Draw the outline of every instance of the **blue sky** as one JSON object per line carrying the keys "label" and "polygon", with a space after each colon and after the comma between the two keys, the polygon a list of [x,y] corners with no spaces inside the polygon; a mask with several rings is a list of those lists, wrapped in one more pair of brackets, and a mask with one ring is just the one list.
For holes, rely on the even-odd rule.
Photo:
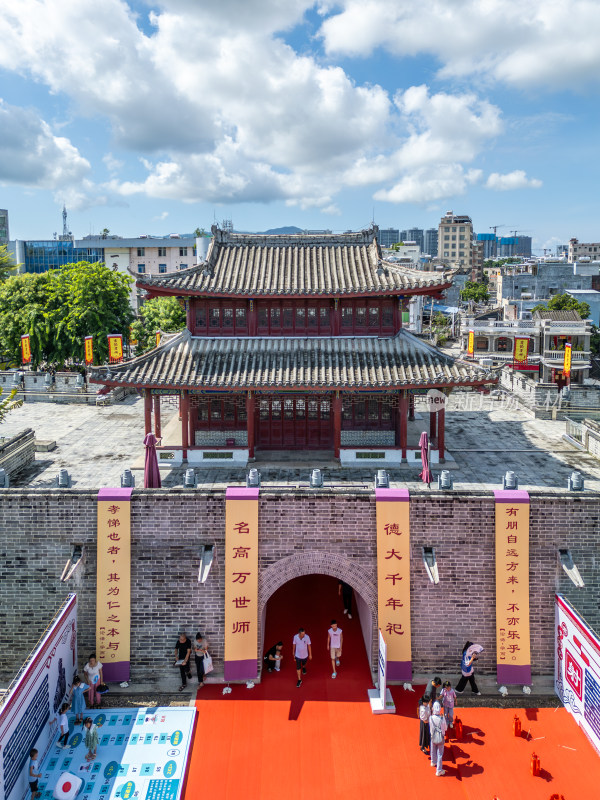
{"label": "blue sky", "polygon": [[63,201],[69,210],[69,226],[77,237],[107,229],[124,236],[188,231],[228,218],[241,230],[260,230],[284,225],[339,230],[363,228],[373,219],[382,227],[435,227],[447,209],[471,215],[477,232],[518,230],[532,236],[538,250],[577,236],[581,241],[599,241],[598,204],[600,169],[598,157],[600,57],[600,4],[586,0],[443,0],[338,0],[220,0],[218,4],[204,0],[101,0],[3,0],[0,12],[0,207],[9,209],[11,238],[49,238],[60,228]]}

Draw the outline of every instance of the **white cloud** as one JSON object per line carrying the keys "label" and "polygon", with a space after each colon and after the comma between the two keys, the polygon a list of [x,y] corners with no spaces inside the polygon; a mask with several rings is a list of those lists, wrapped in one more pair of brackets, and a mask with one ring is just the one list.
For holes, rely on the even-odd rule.
{"label": "white cloud", "polygon": [[67,138],[54,135],[49,125],[32,110],[9,105],[0,100],[0,182],[19,184],[31,187],[48,188],[52,189],[81,182],[90,170],[90,164],[78,151]]}
{"label": "white cloud", "polygon": [[123,161],[116,158],[110,153],[108,153],[103,156],[102,160],[108,170],[111,174],[115,173],[122,169],[124,165]]}
{"label": "white cloud", "polygon": [[481,177],[481,170],[471,170],[465,171],[461,165],[455,164],[439,164],[435,168],[423,167],[411,172],[405,176],[389,190],[380,190],[375,193],[374,199],[396,203],[409,203],[422,204],[441,199],[464,194],[468,186],[479,181]]}
{"label": "white cloud", "polygon": [[[127,180],[123,178],[124,163],[108,152],[103,159],[111,178],[102,191],[74,174],[70,186],[75,203],[94,202],[111,202],[111,197],[139,195],[188,202],[280,202],[338,214],[335,196],[349,186],[367,186],[388,202],[403,202],[412,197],[423,203],[462,193],[477,173],[472,164],[503,130],[500,109],[471,92],[432,92],[424,85],[398,91],[392,100],[378,85],[357,85],[343,69],[297,53],[275,34],[300,23],[306,10],[314,6],[323,17],[327,45],[333,48],[341,26],[363,20],[364,29],[351,46],[367,50],[382,43],[385,25],[407,19],[407,3],[368,0],[362,4],[288,0],[223,0],[215,5],[192,0],[160,0],[147,4],[147,18],[137,17],[125,0],[103,0],[101,15],[96,0],[60,0],[60,14],[56,14],[56,0],[5,0],[0,8],[0,68],[15,70],[48,86],[54,95],[66,95],[80,114],[109,121],[119,153],[129,151],[139,156],[147,174]],[[410,46],[418,51],[426,40],[427,24]],[[469,26],[460,24],[466,37]]]}
{"label": "white cloud", "polygon": [[445,0],[421,0],[418,4],[404,0],[338,0],[336,11],[324,21],[320,32],[329,55],[367,56],[380,46],[400,57],[429,54],[441,64],[441,76],[484,75],[516,85],[579,89],[582,82],[598,83],[600,75],[600,50],[597,45],[600,22],[600,4],[591,0],[504,0],[464,0],[460,3],[450,3]]}
{"label": "white cloud", "polygon": [[535,178],[528,178],[524,170],[515,170],[506,174],[494,173],[490,174],[485,184],[486,188],[499,191],[503,191],[527,188],[540,188],[542,185],[542,181]]}

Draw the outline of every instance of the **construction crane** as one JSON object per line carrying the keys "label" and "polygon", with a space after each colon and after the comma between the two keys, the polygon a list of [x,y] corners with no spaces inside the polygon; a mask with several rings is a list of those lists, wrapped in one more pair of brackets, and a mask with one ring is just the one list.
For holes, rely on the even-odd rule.
{"label": "construction crane", "polygon": [[506,225],[502,224],[500,225],[490,226],[489,229],[492,230],[493,230],[495,236],[497,236],[497,230],[498,228],[507,227]]}

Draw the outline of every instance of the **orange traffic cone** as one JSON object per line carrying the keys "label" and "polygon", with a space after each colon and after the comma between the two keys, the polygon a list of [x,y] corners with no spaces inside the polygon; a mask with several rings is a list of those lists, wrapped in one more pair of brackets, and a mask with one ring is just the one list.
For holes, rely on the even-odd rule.
{"label": "orange traffic cone", "polygon": [[522,731],[521,723],[520,719],[517,714],[514,716],[513,725],[513,732],[515,737],[521,737]]}
{"label": "orange traffic cone", "polygon": [[532,776],[539,776],[540,772],[540,760],[538,756],[533,752],[531,759],[531,772]]}

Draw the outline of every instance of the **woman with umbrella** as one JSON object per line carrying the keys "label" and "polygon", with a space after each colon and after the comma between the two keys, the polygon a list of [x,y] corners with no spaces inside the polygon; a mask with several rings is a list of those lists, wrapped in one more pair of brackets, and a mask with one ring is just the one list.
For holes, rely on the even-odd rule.
{"label": "woman with umbrella", "polygon": [[474,678],[474,667],[473,665],[477,658],[479,653],[483,650],[483,646],[467,641],[462,651],[461,670],[462,675],[456,687],[455,691],[459,694],[463,692],[468,681],[471,685],[472,693],[476,695],[481,695]]}

